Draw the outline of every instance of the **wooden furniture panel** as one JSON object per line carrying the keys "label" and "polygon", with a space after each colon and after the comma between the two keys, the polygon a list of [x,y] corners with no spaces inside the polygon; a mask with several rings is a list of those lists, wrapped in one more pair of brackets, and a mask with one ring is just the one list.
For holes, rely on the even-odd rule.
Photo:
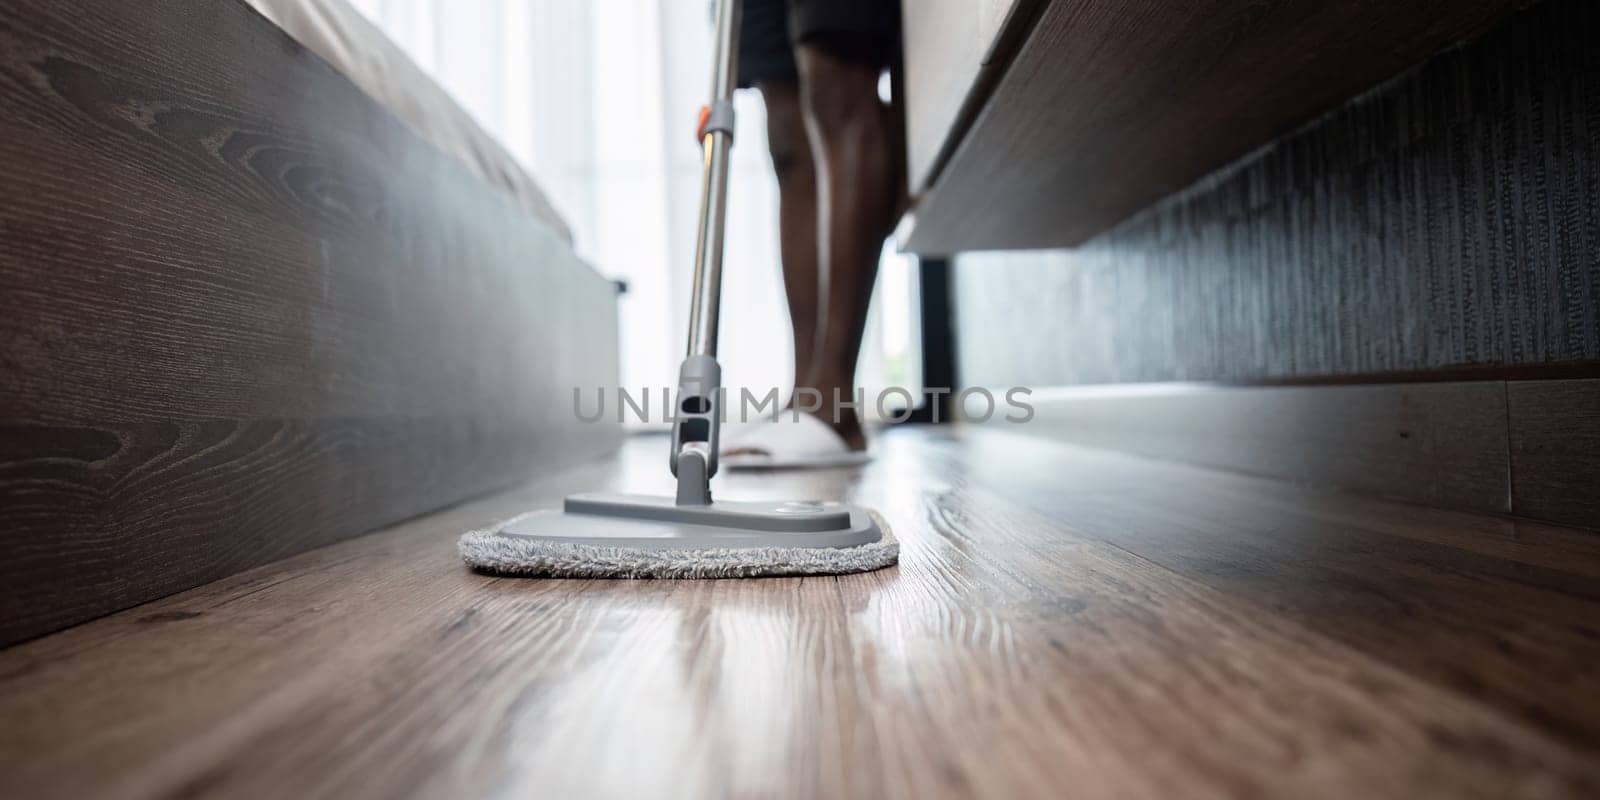
{"label": "wooden furniture panel", "polygon": [[1039,391],[1030,399],[1038,416],[1027,427],[1028,433],[1153,457],[1207,465],[1320,487],[1352,490],[1457,510],[1512,513],[1507,445],[1506,383],[1498,381],[1330,386],[1228,387],[1200,385],[1130,386]]}
{"label": "wooden furniture panel", "polygon": [[1038,0],[978,0],[978,19],[975,37],[984,51],[979,63],[986,65],[992,63],[998,54],[995,46],[1006,24],[1007,18],[1020,9],[1034,4]]}
{"label": "wooden furniture panel", "polygon": [[926,191],[965,132],[991,88],[1013,56],[1042,0],[907,0],[903,9],[908,189],[914,195]]}
{"label": "wooden furniture panel", "polygon": [[0,796],[650,797],[1092,797],[1579,798],[1600,793],[1600,642],[1591,633],[1600,605],[1600,537],[1525,521],[1428,510],[984,430],[935,431],[893,430],[865,469],[720,477],[724,497],[841,496],[880,508],[903,543],[898,568],[835,578],[692,581],[550,581],[490,578],[465,571],[455,552],[455,535],[580,489],[667,490],[660,437],[637,439],[622,456],[283,561],[0,653]]}
{"label": "wooden furniture panel", "polygon": [[956,264],[960,342],[968,380],[988,385],[1022,383],[1039,386],[1159,381],[1408,380],[1407,374],[1479,373],[1471,378],[1600,376],[1600,183],[1582,177],[1600,173],[1600,140],[1593,121],[1600,95],[1600,3],[1550,0],[1511,17],[1498,29],[1415,70],[1072,250],[963,254]]}
{"label": "wooden furniture panel", "polygon": [[1600,530],[1600,379],[1580,378],[1286,386],[1227,386],[1200,384],[1139,384],[1035,390],[1027,399],[1036,413],[1024,430],[1032,436],[1162,459],[1205,465],[1328,489],[1345,490],[1454,510],[1508,514],[1549,523]]}
{"label": "wooden furniture panel", "polygon": [[616,380],[615,290],[515,203],[424,143],[318,59],[237,0],[92,3],[0,0],[0,643],[12,642],[200,584],[283,556],[373,529],[521,479],[533,468],[569,464],[616,446],[616,425],[580,426],[571,410],[571,387],[611,384]]}
{"label": "wooden furniture panel", "polygon": [[[918,201],[905,246],[919,253],[1073,246],[1325,111],[1456,42],[1486,29],[1523,0],[1389,2],[1385,0],[1206,0],[1186,3],[1050,0],[1002,77],[980,102],[981,108],[932,187]],[[908,55],[917,53],[917,27],[907,27]],[[912,142],[928,135],[912,115]],[[908,61],[908,81],[917,86],[917,61]]]}
{"label": "wooden furniture panel", "polygon": [[1510,383],[1508,389],[1508,416],[1513,499],[1517,513],[1570,524],[1600,528],[1600,379]]}
{"label": "wooden furniture panel", "polygon": [[906,96],[908,181],[913,195],[925,189],[965,101],[978,80],[984,47],[980,31],[981,15],[977,0],[907,0],[903,14],[904,63]]}

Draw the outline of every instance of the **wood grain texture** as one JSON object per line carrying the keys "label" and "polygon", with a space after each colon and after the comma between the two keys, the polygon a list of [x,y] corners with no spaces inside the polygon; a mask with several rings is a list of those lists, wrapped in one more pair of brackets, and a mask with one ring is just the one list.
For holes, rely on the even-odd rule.
{"label": "wood grain texture", "polygon": [[1566,529],[1355,498],[983,430],[896,430],[882,438],[876,461],[862,470],[724,476],[718,489],[725,497],[840,496],[880,508],[904,544],[899,567],[838,578],[707,581],[541,581],[469,574],[453,552],[456,534],[579,489],[665,490],[662,439],[637,439],[620,457],[254,570],[0,653],[0,796],[397,796],[1062,797],[1588,797],[1600,792],[1600,677],[1589,667],[1600,654],[1600,538]]}
{"label": "wood grain texture", "polygon": [[1052,0],[933,187],[918,203],[908,247],[920,253],[938,254],[987,249],[1054,247],[1076,245],[1146,206],[1461,39],[1486,29],[1521,0],[1386,2],[1382,0],[1210,0],[1182,3]]}
{"label": "wood grain texture", "polygon": [[1351,490],[1456,510],[1512,513],[1511,468],[1507,455],[1506,383],[1498,381],[1340,386],[1238,387],[1189,384],[1137,385],[1039,391],[1028,398],[1038,414],[1028,427],[1030,434],[1141,455],[1224,468],[1323,488]]}
{"label": "wood grain texture", "polygon": [[570,387],[615,381],[614,289],[512,201],[424,143],[321,61],[237,0],[75,4],[5,0],[0,1],[0,643],[17,641],[386,524],[519,480],[537,463],[551,468],[603,452],[618,441],[615,426],[579,426],[570,410]]}
{"label": "wood grain texture", "polygon": [[1552,0],[1513,17],[1504,27],[1335,113],[1230,170],[1209,179],[1073,251],[965,255],[956,263],[963,356],[971,381],[987,385],[1219,380],[1248,381],[1600,362],[1600,143],[1594,111],[1600,104],[1600,5]]}
{"label": "wood grain texture", "polygon": [[1574,525],[1600,528],[1600,380],[1576,380],[1572,381],[1512,383],[1508,386],[1508,416],[1513,499],[1517,513]]}

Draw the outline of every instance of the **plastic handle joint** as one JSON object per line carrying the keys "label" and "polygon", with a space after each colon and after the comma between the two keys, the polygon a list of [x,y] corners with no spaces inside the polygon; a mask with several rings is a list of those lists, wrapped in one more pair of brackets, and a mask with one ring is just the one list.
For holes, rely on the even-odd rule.
{"label": "plastic handle joint", "polygon": [[700,107],[696,132],[696,144],[703,144],[706,135],[715,132],[724,132],[731,140],[734,134],[735,116],[732,102],[724,99],[715,100],[711,105],[704,105]]}

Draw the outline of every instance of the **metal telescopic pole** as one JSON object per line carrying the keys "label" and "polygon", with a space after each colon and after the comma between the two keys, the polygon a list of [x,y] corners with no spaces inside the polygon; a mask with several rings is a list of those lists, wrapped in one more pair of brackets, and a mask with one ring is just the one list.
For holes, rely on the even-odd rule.
{"label": "metal telescopic pole", "polygon": [[[718,7],[716,49],[711,88],[712,101],[702,135],[703,169],[700,223],[697,239],[687,354],[715,356],[717,351],[719,305],[730,151],[732,143],[732,96],[736,86],[738,61],[737,33],[740,27],[741,7],[739,0],[722,0]],[[716,124],[724,122],[727,129]]]}
{"label": "metal telescopic pole", "polygon": [[699,133],[703,160],[702,193],[689,321],[687,354],[680,370],[670,461],[671,470],[677,479],[676,503],[681,506],[703,506],[712,504],[708,479],[716,473],[721,413],[720,366],[716,363],[721,279],[730,154],[734,127],[732,97],[736,86],[738,66],[738,40],[742,10],[740,0],[719,0],[716,18],[716,36],[710,104],[702,110]]}

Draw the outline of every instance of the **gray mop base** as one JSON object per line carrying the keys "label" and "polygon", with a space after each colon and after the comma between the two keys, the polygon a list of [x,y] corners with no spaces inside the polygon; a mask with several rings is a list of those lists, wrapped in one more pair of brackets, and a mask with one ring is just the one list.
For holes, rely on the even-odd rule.
{"label": "gray mop base", "polygon": [[616,578],[697,579],[844,574],[870,571],[896,564],[900,546],[883,517],[868,510],[882,535],[877,541],[851,547],[734,547],[691,549],[662,549],[559,542],[500,534],[501,530],[540,512],[529,512],[488,529],[467,532],[457,543],[464,562],[473,569],[497,575],[566,578]]}

